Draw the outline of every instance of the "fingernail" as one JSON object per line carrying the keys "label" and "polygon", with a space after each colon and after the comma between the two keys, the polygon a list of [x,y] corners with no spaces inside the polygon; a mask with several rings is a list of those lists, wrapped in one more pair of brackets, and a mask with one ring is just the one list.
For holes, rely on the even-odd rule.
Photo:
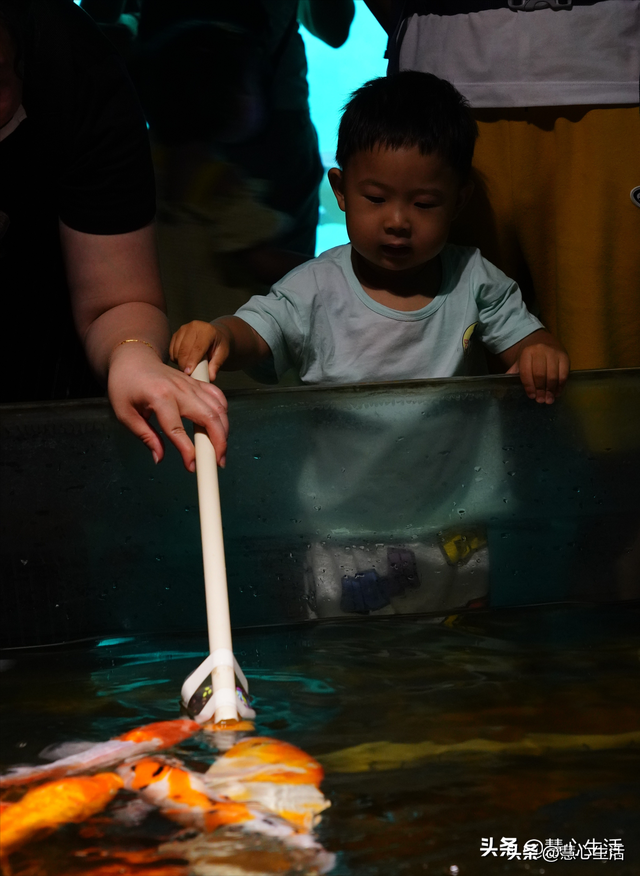
{"label": "fingernail", "polygon": [[184,373],[188,375],[190,375],[191,374],[193,369],[189,366],[187,366]]}
{"label": "fingernail", "polygon": [[220,468],[226,468],[226,456],[220,460]]}
{"label": "fingernail", "polygon": [[195,461],[191,461],[188,467],[188,470],[193,473],[194,471],[195,473],[196,466]]}
{"label": "fingernail", "polygon": [[152,457],[155,464],[157,464],[159,463],[159,459],[158,455],[156,451],[152,451]]}

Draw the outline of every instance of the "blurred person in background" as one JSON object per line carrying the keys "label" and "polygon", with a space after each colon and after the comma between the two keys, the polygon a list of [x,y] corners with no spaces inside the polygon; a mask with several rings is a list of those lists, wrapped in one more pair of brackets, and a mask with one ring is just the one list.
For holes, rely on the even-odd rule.
{"label": "blurred person in background", "polygon": [[[159,248],[163,284],[172,329],[192,319],[234,311],[254,294],[264,293],[287,272],[314,255],[320,184],[323,171],[319,156],[317,138],[309,113],[304,45],[298,30],[298,17],[316,34],[336,47],[346,39],[354,12],[353,0],[341,0],[328,8],[315,0],[298,4],[295,0],[251,0],[234,6],[225,0],[191,0],[181,3],[142,0],[137,6],[137,37],[127,54],[130,68],[150,128],[159,199]],[[82,3],[99,15],[107,33],[122,25],[133,5],[106,0]],[[245,375],[221,375],[224,386],[252,385],[253,381]]]}
{"label": "blurred person in background", "polygon": [[[142,45],[170,27],[189,21],[212,22],[234,28],[252,43],[251,54],[255,73],[256,97],[259,101],[261,116],[252,130],[241,137],[228,138],[219,148],[219,155],[240,168],[248,179],[263,181],[263,201],[269,207],[290,217],[290,222],[275,239],[275,246],[314,257],[319,201],[318,191],[323,172],[319,154],[317,136],[309,114],[306,55],[298,27],[299,19],[312,34],[335,48],[346,42],[354,13],[353,0],[255,0],[232,3],[227,0],[141,0],[138,39]],[[200,80],[194,87],[204,90],[216,84]]]}

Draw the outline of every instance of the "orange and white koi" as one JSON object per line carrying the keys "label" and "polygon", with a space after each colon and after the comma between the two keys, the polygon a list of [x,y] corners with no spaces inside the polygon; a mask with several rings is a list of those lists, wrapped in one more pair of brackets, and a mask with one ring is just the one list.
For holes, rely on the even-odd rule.
{"label": "orange and white koi", "polygon": [[78,753],[72,754],[45,765],[17,767],[0,776],[0,788],[25,784],[98,770],[113,766],[131,757],[168,748],[190,737],[201,729],[197,722],[187,719],[179,719],[171,721],[157,722],[144,725],[105,742],[95,744]]}
{"label": "orange and white koi", "polygon": [[204,781],[209,791],[237,802],[257,803],[305,831],[310,831],[320,818],[320,813],[330,806],[330,802],[324,797],[319,788],[324,775],[321,765],[302,750],[288,743],[266,737],[252,737],[241,741],[231,748],[212,765],[204,776]]}
{"label": "orange and white koi", "polygon": [[118,772],[128,790],[137,792],[145,801],[157,806],[166,817],[184,826],[194,827],[204,832],[212,832],[220,827],[229,826],[239,828],[244,831],[278,838],[289,844],[303,848],[318,848],[318,843],[312,837],[284,819],[269,812],[258,804],[239,802],[213,795],[198,775],[186,769],[156,758],[145,758],[136,762],[120,765]]}
{"label": "orange and white koi", "polygon": [[21,800],[15,803],[4,804],[0,811],[0,861],[5,862],[7,857],[16,849],[39,834],[50,833],[63,824],[72,822],[79,823],[101,811],[124,785],[123,780],[115,773],[108,772],[88,777],[68,778],[44,784],[27,792]]}

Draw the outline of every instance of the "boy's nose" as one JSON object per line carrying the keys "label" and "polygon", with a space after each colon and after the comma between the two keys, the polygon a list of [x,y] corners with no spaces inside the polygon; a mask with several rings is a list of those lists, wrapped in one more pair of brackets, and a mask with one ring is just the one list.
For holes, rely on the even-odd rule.
{"label": "boy's nose", "polygon": [[384,229],[387,234],[405,237],[410,236],[411,230],[409,218],[406,212],[400,208],[392,208],[385,217]]}

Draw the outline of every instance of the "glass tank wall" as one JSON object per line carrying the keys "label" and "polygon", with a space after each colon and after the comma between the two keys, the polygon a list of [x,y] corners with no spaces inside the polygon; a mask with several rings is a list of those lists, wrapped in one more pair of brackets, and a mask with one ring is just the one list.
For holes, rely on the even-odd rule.
{"label": "glass tank wall", "polygon": [[[232,620],[237,627],[370,615],[436,613],[551,602],[628,600],[640,597],[640,370],[573,373],[561,400],[549,408],[528,401],[517,378],[501,376],[334,388],[292,388],[229,392],[231,431],[227,465],[220,478]],[[196,631],[204,628],[204,600],[196,485],[171,446],[163,463],[154,467],[146,449],[115,421],[106,402],[88,401],[2,407],[2,510],[5,523],[1,554],[3,588],[2,641],[4,646],[55,642],[111,633]]]}

